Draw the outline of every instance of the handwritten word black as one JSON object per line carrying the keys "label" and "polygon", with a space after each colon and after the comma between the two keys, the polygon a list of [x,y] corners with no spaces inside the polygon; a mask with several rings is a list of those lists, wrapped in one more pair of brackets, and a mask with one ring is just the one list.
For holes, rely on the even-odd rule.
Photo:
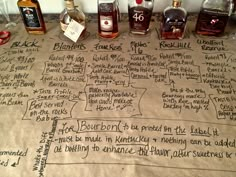
{"label": "handwritten word black", "polygon": [[35,48],[40,47],[38,43],[40,43],[34,39],[33,41],[29,41],[19,42],[21,41],[13,42],[13,43],[10,48],[19,48],[17,47],[21,48],[25,48],[34,47],[37,47]]}

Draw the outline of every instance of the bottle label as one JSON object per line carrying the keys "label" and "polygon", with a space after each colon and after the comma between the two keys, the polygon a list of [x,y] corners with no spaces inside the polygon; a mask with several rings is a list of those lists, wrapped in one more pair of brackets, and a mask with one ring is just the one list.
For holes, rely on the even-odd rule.
{"label": "bottle label", "polygon": [[41,27],[41,26],[37,10],[35,7],[20,7],[20,11],[23,17],[24,23],[27,26],[25,27],[33,28],[37,28]]}
{"label": "bottle label", "polygon": [[85,28],[84,26],[72,19],[68,26],[67,27],[64,33],[64,35],[68,37],[70,39],[75,42],[77,42],[77,41],[81,35]]}
{"label": "bottle label", "polygon": [[113,31],[113,17],[111,16],[102,16],[101,14],[100,19],[100,24],[101,26],[100,27],[102,31],[107,31],[105,32]]}
{"label": "bottle label", "polygon": [[131,9],[129,5],[128,9],[129,15],[129,21],[131,30],[148,30],[152,14],[152,10],[144,7],[132,7]]}

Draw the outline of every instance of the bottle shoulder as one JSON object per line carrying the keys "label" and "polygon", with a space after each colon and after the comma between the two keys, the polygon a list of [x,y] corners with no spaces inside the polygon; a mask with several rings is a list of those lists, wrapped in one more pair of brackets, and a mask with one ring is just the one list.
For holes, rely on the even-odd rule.
{"label": "bottle shoulder", "polygon": [[71,20],[72,19],[76,20],[78,22],[85,21],[85,14],[79,9],[75,7],[74,9],[69,9],[65,8],[61,13],[60,16],[60,20],[66,22],[64,23],[69,23]]}
{"label": "bottle shoulder", "polygon": [[185,17],[187,16],[187,12],[184,8],[180,7],[177,8],[172,6],[167,7],[163,12],[164,17],[165,16],[174,17],[178,16],[179,17]]}
{"label": "bottle shoulder", "polygon": [[228,12],[232,11],[234,5],[233,0],[205,0],[202,2],[201,9],[212,9],[217,11]]}

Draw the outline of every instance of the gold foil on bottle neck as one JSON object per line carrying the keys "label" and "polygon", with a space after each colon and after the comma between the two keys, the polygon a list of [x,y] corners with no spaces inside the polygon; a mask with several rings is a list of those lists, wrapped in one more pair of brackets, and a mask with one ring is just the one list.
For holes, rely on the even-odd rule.
{"label": "gold foil on bottle neck", "polygon": [[173,5],[172,3],[173,7],[180,7],[181,6],[181,2],[183,1],[180,0],[173,0]]}

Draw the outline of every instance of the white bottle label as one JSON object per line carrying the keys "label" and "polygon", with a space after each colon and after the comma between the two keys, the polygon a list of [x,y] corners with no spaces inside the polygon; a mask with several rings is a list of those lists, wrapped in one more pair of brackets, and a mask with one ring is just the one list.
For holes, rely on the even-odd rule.
{"label": "white bottle label", "polygon": [[85,27],[74,20],[72,19],[65,31],[64,34],[66,36],[70,39],[75,42],[77,42],[77,41],[79,38],[81,34],[85,28]]}
{"label": "white bottle label", "polygon": [[112,16],[102,16],[101,14],[100,19],[101,30],[104,31],[108,32],[113,31],[113,23]]}

